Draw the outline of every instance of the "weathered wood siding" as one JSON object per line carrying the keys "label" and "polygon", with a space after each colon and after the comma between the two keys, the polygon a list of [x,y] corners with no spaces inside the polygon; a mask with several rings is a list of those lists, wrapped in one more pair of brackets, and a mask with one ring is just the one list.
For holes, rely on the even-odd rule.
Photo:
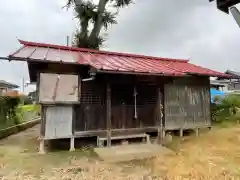
{"label": "weathered wood siding", "polygon": [[[165,85],[165,93],[164,91],[165,97],[165,128],[168,129],[192,128],[196,127],[211,126],[210,109],[210,92],[209,85],[205,83],[198,82],[187,83],[189,84],[187,86],[182,83],[169,84]],[[196,83],[202,84],[197,86]]]}
{"label": "weathered wood siding", "polygon": [[48,139],[57,139],[71,137],[72,135],[72,127],[73,111],[72,106],[45,106],[45,138]]}
{"label": "weathered wood siding", "polygon": [[[129,79],[125,77],[112,77],[109,82],[104,76],[100,77],[98,76],[94,81],[82,82],[81,89],[80,105],[75,105],[76,118],[74,131],[78,132],[97,131],[107,130],[107,97],[106,99],[107,91],[106,87],[108,82],[111,89],[111,131],[114,132],[119,130],[119,132],[127,129],[154,128],[160,127],[160,108],[159,103],[163,104],[163,126],[167,129],[191,128],[203,126],[208,126],[211,124],[210,117],[210,105],[209,84],[209,80],[205,78],[193,79],[195,78],[169,78],[163,77],[158,79],[148,80],[148,78],[136,78]],[[137,92],[136,105],[136,119],[135,116],[134,93],[134,86]]]}
{"label": "weathered wood siding", "polygon": [[138,91],[137,99],[137,108],[139,123],[139,127],[154,127],[158,125],[158,117],[157,117],[159,109],[158,108],[158,100],[157,102],[158,89],[156,85],[152,85],[142,84],[137,86],[137,93]]}
{"label": "weathered wood siding", "polygon": [[137,96],[136,99],[136,119],[135,116],[134,93],[134,84],[121,85],[113,84],[112,87],[112,125],[111,129],[122,129],[135,128],[152,127],[156,126],[156,110],[157,90],[156,86],[149,86],[145,84],[140,84],[136,85]]}
{"label": "weathered wood siding", "polygon": [[[149,84],[145,82],[137,82],[132,79],[128,79],[125,75],[124,77],[118,77],[116,82],[113,78],[109,83],[111,90],[111,130],[120,130],[136,128],[155,127],[157,126],[157,93],[158,87],[154,84]],[[107,105],[106,107],[107,82],[104,77],[97,77],[94,81],[82,82],[81,91],[80,104],[76,106],[76,123],[75,130],[80,131],[107,130]],[[136,101],[136,119],[135,116],[134,93],[134,87],[136,87],[137,94]]]}
{"label": "weathered wood siding", "polygon": [[133,85],[127,84],[129,85],[115,84],[111,86],[111,101],[112,99],[111,106],[112,115],[111,120],[111,128],[114,129],[119,129],[132,128],[136,127],[136,121],[133,121],[134,115],[134,104],[133,89]]}
{"label": "weathered wood siding", "polygon": [[78,75],[62,74],[41,73],[40,74],[39,97],[39,99],[40,103],[51,103],[60,102],[64,103],[71,102],[78,102],[79,100],[78,94],[79,88]]}

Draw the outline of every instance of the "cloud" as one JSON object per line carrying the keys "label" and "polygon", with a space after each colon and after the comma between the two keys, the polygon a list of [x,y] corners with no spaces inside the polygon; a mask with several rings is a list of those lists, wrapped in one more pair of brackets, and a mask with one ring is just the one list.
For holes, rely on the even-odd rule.
{"label": "cloud", "polygon": [[[223,71],[227,68],[238,71],[240,54],[238,48],[240,45],[240,31],[232,16],[224,14],[216,9],[215,3],[210,3],[206,0],[135,0],[135,4],[130,5],[129,7],[121,10],[117,18],[118,24],[111,27],[108,32],[109,36],[105,46],[106,50],[135,53],[157,56],[181,58],[189,58],[193,63],[221,71]],[[73,13],[71,10],[67,11],[62,8],[66,0],[12,0],[1,3],[0,10],[0,25],[1,29],[0,38],[1,42],[0,49],[0,56],[6,56],[20,47],[17,38],[32,41],[60,44],[66,44],[66,36],[71,35],[75,30],[76,26],[73,20]],[[21,77],[28,79],[27,64],[19,62],[4,62],[0,61],[0,78],[4,79],[20,85]],[[28,87],[27,91],[33,90]]]}
{"label": "cloud", "polygon": [[140,53],[149,55],[186,58],[190,58],[191,62],[221,71],[224,71],[226,68],[235,69],[236,65],[238,62],[238,51],[236,50],[240,42],[240,31],[232,16],[229,16],[217,10],[215,4],[200,0],[183,0],[185,1],[170,0],[166,1],[162,0],[151,0],[151,4],[147,1],[139,0],[137,3],[122,11],[118,20],[119,24],[113,27],[110,31],[109,36],[109,40],[107,44],[108,49]]}
{"label": "cloud", "polygon": [[[5,3],[1,3],[0,10],[0,23],[1,31],[0,38],[1,42],[0,49],[0,56],[6,56],[20,47],[17,38],[25,40],[41,42],[61,44],[66,44],[66,36],[71,36],[75,29],[75,22],[71,19],[73,19],[73,13],[71,10],[67,11],[61,8],[64,6],[65,0],[21,0],[14,0],[10,1],[5,1]],[[28,69],[26,63],[20,62],[6,62],[0,61],[0,78],[21,85],[20,83],[22,78],[29,79],[28,73]],[[30,87],[25,90],[31,91],[35,88]]]}

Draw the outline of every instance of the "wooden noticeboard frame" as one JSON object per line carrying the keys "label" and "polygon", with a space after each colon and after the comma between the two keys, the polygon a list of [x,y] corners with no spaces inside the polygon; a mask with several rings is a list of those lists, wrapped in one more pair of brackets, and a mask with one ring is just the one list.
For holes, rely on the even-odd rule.
{"label": "wooden noticeboard frame", "polygon": [[79,93],[80,85],[79,77],[78,75],[70,74],[62,74],[44,73],[40,73],[39,84],[39,103],[46,104],[54,104],[58,103],[63,104],[78,104],[79,102]]}

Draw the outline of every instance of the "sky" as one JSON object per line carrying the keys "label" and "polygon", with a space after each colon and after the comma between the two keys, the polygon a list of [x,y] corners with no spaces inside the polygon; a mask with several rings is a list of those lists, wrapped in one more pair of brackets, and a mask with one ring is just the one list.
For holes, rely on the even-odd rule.
{"label": "sky", "polygon": [[[108,33],[107,40],[103,49],[113,51],[133,53],[154,56],[173,58],[183,58],[188,59],[192,63],[223,72],[227,69],[240,71],[240,53],[239,49],[240,45],[240,30],[236,23],[231,15],[227,15],[216,9],[215,3],[209,3],[209,0],[134,0],[134,4],[126,8],[121,10],[117,18],[118,23],[109,28]],[[1,0],[0,11],[0,57],[5,57],[20,47],[17,39],[47,43],[65,45],[67,36],[71,36],[76,28],[73,11],[61,8],[65,5],[67,0]],[[29,78],[27,64],[23,62],[9,62],[0,60],[0,79],[6,80],[21,86],[22,79],[28,82]],[[34,90],[35,86],[28,86],[25,90],[26,93]]]}

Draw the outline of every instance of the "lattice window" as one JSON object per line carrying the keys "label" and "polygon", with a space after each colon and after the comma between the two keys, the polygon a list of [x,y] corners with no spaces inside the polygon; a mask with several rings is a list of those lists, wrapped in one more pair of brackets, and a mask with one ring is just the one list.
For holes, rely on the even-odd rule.
{"label": "lattice window", "polygon": [[91,81],[87,82],[82,82],[81,98],[80,99],[81,104],[105,104],[105,88],[104,84],[98,83],[95,81]]}

